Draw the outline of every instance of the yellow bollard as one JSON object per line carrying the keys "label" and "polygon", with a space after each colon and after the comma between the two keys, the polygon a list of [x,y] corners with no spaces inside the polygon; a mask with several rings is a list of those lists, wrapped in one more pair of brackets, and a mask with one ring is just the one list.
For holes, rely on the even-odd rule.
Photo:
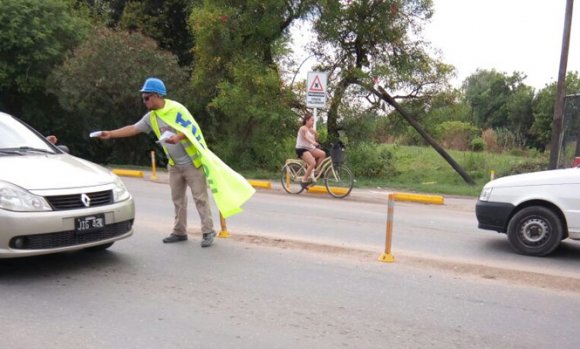
{"label": "yellow bollard", "polygon": [[154,150],[151,150],[150,154],[151,154],[152,172],[151,180],[155,180],[157,179],[156,172],[155,152]]}
{"label": "yellow bollard", "polygon": [[383,254],[377,259],[380,261],[390,263],[394,262],[395,260],[394,256],[391,253],[392,233],[394,213],[394,209],[395,197],[397,195],[392,193],[388,195],[387,225],[386,230],[385,250]]}
{"label": "yellow bollard", "polygon": [[218,235],[218,237],[222,238],[226,238],[230,237],[230,233],[227,230],[227,228],[225,219],[220,212],[220,220],[221,230]]}
{"label": "yellow bollard", "polygon": [[491,170],[490,175],[490,180],[494,180],[495,178],[495,170]]}

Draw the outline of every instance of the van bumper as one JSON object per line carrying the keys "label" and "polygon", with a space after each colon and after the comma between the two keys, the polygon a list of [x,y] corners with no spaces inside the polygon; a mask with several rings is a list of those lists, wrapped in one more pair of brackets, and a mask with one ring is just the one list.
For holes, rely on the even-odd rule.
{"label": "van bumper", "polygon": [[488,230],[493,230],[498,232],[505,233],[507,229],[507,225],[510,217],[515,207],[513,204],[496,202],[490,202],[478,200],[476,204],[476,215],[478,222],[478,228]]}

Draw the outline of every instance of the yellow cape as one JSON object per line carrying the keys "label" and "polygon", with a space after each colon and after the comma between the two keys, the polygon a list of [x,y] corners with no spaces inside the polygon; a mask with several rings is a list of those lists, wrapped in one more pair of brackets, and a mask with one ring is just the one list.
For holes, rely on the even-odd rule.
{"label": "yellow cape", "polygon": [[176,102],[170,100],[166,100],[166,106],[160,110],[154,111],[163,121],[186,136],[199,153],[201,161],[207,180],[209,186],[217,206],[224,218],[231,216],[242,211],[241,206],[253,196],[255,190],[245,178],[232,169],[202,143],[203,139],[199,128],[195,120],[186,108],[182,105]]}

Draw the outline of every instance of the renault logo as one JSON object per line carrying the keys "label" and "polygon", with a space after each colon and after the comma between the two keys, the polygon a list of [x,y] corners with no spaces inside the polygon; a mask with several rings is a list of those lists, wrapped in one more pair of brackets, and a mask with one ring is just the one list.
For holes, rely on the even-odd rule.
{"label": "renault logo", "polygon": [[89,196],[83,193],[82,195],[81,193],[81,202],[83,203],[85,207],[89,207],[90,206],[90,202],[91,200]]}

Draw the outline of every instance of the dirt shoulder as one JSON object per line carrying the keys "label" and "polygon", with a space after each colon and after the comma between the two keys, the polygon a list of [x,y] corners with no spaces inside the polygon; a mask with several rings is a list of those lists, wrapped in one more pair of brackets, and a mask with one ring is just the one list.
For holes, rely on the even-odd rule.
{"label": "dirt shoulder", "polygon": [[[577,293],[580,288],[580,279],[569,277],[528,271],[503,268],[492,266],[480,265],[458,260],[449,260],[433,256],[421,256],[398,251],[394,264],[398,264],[423,269],[430,269],[449,272],[478,279],[492,280],[561,291]],[[377,260],[379,256],[377,252],[310,242],[254,235],[243,235],[237,234],[229,237],[236,241],[272,248],[300,250],[300,251],[323,255],[327,257],[346,259],[358,262],[365,261],[371,263],[383,263]]]}

